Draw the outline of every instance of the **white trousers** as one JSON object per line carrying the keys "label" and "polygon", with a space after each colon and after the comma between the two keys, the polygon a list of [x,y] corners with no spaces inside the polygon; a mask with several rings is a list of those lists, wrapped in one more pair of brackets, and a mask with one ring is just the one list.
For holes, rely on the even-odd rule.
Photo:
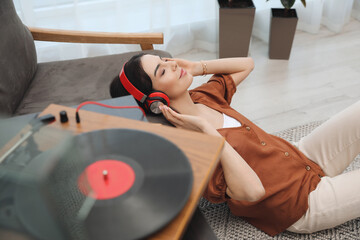
{"label": "white trousers", "polygon": [[310,159],[316,162],[322,168],[326,175],[321,180],[316,189],[310,193],[308,199],[309,207],[306,213],[295,223],[286,230],[297,233],[310,233],[334,227],[356,218],[360,217],[360,169],[341,174],[360,152],[360,101],[357,102],[328,120],[307,136],[300,140],[297,145],[300,150]]}

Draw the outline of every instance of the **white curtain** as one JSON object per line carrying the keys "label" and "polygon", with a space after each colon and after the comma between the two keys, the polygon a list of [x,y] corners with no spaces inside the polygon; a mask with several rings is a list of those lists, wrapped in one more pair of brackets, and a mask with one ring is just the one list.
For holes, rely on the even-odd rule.
{"label": "white curtain", "polygon": [[[154,45],[155,49],[167,50],[174,55],[184,53],[195,47],[215,53],[218,49],[218,0],[14,0],[18,15],[27,26],[62,29],[110,32],[164,32],[164,45]],[[360,21],[360,0],[307,0],[307,5],[305,9],[299,0],[295,4],[299,18],[298,29],[313,33],[318,33],[321,23],[335,33],[341,32],[351,16]],[[139,45],[87,44],[80,44],[45,42],[36,42],[38,61],[43,62],[119,53],[129,51],[141,50]],[[253,35],[267,42],[269,37],[270,7],[282,7],[279,0],[253,0],[256,7],[255,20],[253,30]]]}
{"label": "white curtain", "polygon": [[[24,23],[29,26],[60,29],[94,31],[109,32],[164,32],[164,44],[155,45],[154,48],[168,51],[175,55],[183,53],[195,48],[200,48],[213,52],[217,51],[217,26],[218,5],[216,0],[209,0],[140,0],[14,0],[18,14]],[[110,54],[140,50],[140,45],[98,44],[79,44],[44,42],[35,41],[38,55],[38,61],[41,62]]]}
{"label": "white curtain", "polygon": [[[299,0],[297,0],[294,5],[298,16],[298,22],[297,29],[300,30],[315,34],[319,32],[320,26],[323,25],[335,33],[340,33],[353,15],[354,19],[360,20],[360,0],[306,0],[307,4],[306,9]],[[253,30],[253,35],[268,43],[270,24],[270,8],[281,8],[282,6],[279,0],[271,0],[267,2],[264,0],[253,0],[256,7],[256,12]]]}

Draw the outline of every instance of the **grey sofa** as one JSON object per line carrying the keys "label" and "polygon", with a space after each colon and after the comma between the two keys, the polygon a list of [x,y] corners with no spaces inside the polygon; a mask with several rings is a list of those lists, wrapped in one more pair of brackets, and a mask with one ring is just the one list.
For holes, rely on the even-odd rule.
{"label": "grey sofa", "polygon": [[[109,89],[109,85],[113,78],[118,74],[123,63],[138,52],[131,52],[120,54],[97,57],[72,60],[42,63],[37,63],[37,58],[33,35],[37,40],[41,35],[46,40],[56,41],[56,37],[53,37],[46,33],[39,31],[30,31],[21,21],[17,15],[12,0],[0,0],[0,115],[5,116],[10,116],[19,115],[37,112],[41,112],[45,107],[52,103],[69,106],[76,105],[84,101],[93,100],[101,100],[110,98]],[[61,39],[67,41],[78,42],[85,39],[85,42],[120,43],[134,43],[141,44],[143,49],[148,49],[152,48],[152,43],[145,39],[145,41],[139,37],[130,37],[128,40],[121,35],[113,35],[107,38],[103,33],[101,38],[94,35],[87,38],[70,36],[72,34],[62,32]],[[165,57],[172,57],[168,52],[156,50],[145,50],[145,52],[159,55]]]}

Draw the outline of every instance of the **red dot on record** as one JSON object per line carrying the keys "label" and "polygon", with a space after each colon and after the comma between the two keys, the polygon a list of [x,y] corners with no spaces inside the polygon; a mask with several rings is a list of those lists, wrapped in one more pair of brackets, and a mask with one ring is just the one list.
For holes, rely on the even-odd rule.
{"label": "red dot on record", "polygon": [[92,197],[101,200],[114,198],[119,196],[127,192],[131,188],[134,183],[135,179],[135,173],[131,166],[126,163],[116,160],[106,159],[97,161],[88,166],[81,174],[78,179],[78,186],[80,190],[84,195]]}

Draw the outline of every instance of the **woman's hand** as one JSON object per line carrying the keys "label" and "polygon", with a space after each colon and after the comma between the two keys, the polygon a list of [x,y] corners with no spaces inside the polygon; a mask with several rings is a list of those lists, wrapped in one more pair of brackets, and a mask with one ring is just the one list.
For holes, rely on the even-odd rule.
{"label": "woman's hand", "polygon": [[201,132],[206,132],[206,131],[209,127],[209,123],[204,119],[200,117],[182,114],[180,114],[176,112],[170,108],[164,105],[162,105],[158,108],[160,108],[163,114],[168,121],[174,125],[179,128],[196,131]]}
{"label": "woman's hand", "polygon": [[183,59],[175,58],[163,58],[164,60],[169,61],[175,61],[178,65],[180,67],[184,69],[189,73],[194,76],[197,76],[202,74],[203,70],[200,62],[194,62]]}

